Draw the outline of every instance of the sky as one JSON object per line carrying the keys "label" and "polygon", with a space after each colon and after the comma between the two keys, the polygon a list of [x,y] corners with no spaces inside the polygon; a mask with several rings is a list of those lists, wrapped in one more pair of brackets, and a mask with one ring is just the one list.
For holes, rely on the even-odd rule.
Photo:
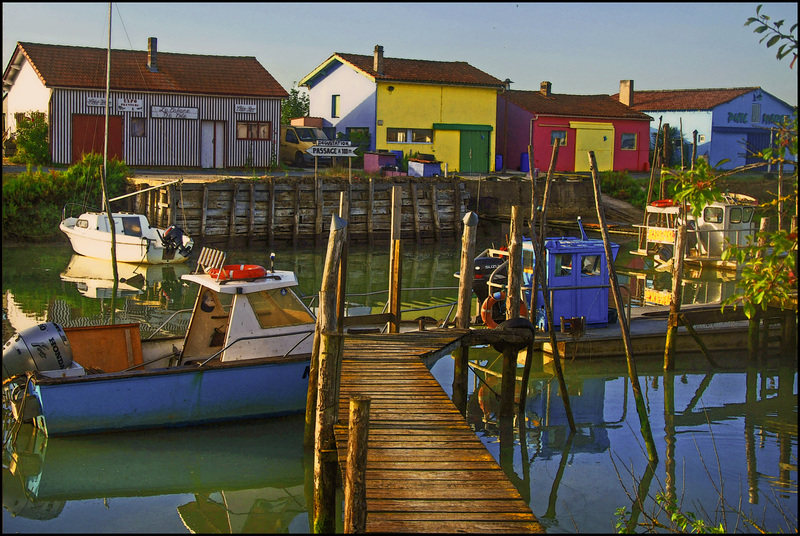
{"label": "sky", "polygon": [[[621,80],[634,79],[634,90],[746,87],[758,86],[789,104],[797,106],[797,65],[790,70],[790,58],[776,59],[777,46],[768,49],[745,21],[756,14],[757,3],[325,3],[113,3],[112,49],[147,50],[147,37],[157,37],[159,52],[255,57],[287,91],[335,52],[372,55],[375,45],[383,45],[385,57],[465,62],[501,80],[510,79],[514,90],[538,90],[542,81],[551,81],[553,94],[616,94]],[[106,48],[108,3],[3,3],[3,67],[7,66],[17,41]],[[786,19],[785,30],[797,21],[797,3],[765,3],[761,12],[775,20]]]}

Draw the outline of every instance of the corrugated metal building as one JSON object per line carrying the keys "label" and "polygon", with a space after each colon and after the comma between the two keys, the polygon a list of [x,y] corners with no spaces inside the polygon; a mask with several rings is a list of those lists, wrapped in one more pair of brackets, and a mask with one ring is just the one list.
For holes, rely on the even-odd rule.
{"label": "corrugated metal building", "polygon": [[[278,160],[281,102],[289,95],[254,57],[238,57],[159,53],[156,38],[149,38],[147,51],[111,50],[109,155],[124,159],[129,166],[170,166],[216,168],[253,166],[265,167]],[[33,112],[46,112],[50,129],[51,158],[54,164],[69,164],[79,160],[83,153],[102,152],[105,128],[106,49],[19,42],[4,72],[3,89],[7,94],[6,124],[10,132],[15,132],[18,115]]]}

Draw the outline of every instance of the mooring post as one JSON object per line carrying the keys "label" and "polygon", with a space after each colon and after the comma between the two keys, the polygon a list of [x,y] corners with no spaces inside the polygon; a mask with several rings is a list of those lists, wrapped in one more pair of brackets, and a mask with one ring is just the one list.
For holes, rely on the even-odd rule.
{"label": "mooring post", "polygon": [[516,318],[519,316],[521,300],[520,301],[522,266],[522,227],[523,215],[519,205],[513,205],[511,208],[511,226],[510,230],[511,240],[509,245],[508,276],[508,289],[506,297],[506,319]]}
{"label": "mooring post", "polygon": [[[642,395],[636,367],[631,348],[631,342],[628,323],[629,319],[624,315],[619,315],[619,320],[627,362],[629,375],[639,417],[641,430],[646,446],[650,462],[656,463],[658,458],[647,414],[647,409]],[[610,242],[606,225],[598,172],[595,156],[593,150],[588,153],[594,188],[595,203],[602,236],[612,292],[617,310],[623,311],[624,307],[614,266],[614,258],[611,251]]]}
{"label": "mooring post", "polygon": [[389,311],[392,315],[392,319],[389,324],[389,333],[399,333],[399,329],[401,320],[401,298],[402,258],[402,242],[399,240],[393,240],[390,261],[391,262],[390,269],[389,302]]}
{"label": "mooring post", "polygon": [[333,215],[319,297],[319,312],[315,329],[315,335],[309,372],[309,387],[307,395],[304,436],[304,445],[308,448],[313,447],[315,430],[319,368],[320,340],[321,334],[326,331],[334,333],[337,329],[336,316],[337,312],[336,303],[336,294],[342,248],[345,237],[346,221]]}
{"label": "mooring post", "polygon": [[366,518],[367,514],[366,493],[366,467],[368,447],[370,398],[364,396],[355,396],[350,398],[347,455],[347,461],[344,488],[344,533],[366,533]]}
{"label": "mooring post", "polygon": [[673,251],[672,291],[670,301],[670,311],[668,319],[663,367],[665,371],[670,371],[674,370],[674,355],[675,350],[681,305],[682,297],[682,277],[684,265],[684,246],[686,242],[687,229],[685,225],[680,225],[677,231]]}
{"label": "mooring post", "polygon": [[[478,215],[473,212],[468,212],[463,219],[464,227],[462,238],[462,246],[460,264],[460,272],[457,311],[455,319],[456,327],[463,329],[469,328],[471,317],[472,289],[474,277],[474,268],[475,246],[477,231]],[[460,346],[454,353],[453,403],[464,416],[466,415],[468,374],[469,346]]]}
{"label": "mooring post", "polygon": [[[337,294],[337,331],[342,334],[344,324],[346,292],[347,267],[349,247],[349,226],[344,229],[345,239],[344,237],[343,246],[339,271]],[[340,198],[339,217],[346,221],[349,221],[350,200],[349,190],[340,192]]]}

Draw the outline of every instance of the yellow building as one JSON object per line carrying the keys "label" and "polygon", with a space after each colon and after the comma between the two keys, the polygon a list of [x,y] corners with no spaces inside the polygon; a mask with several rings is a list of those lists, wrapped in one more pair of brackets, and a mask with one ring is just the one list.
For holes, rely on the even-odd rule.
{"label": "yellow building", "polygon": [[383,57],[383,47],[376,45],[373,56],[335,53],[298,83],[309,89],[310,105],[309,116],[322,118],[325,126],[347,136],[356,131],[369,131],[371,150],[403,151],[404,156],[430,155],[451,173],[486,173],[494,169],[497,96],[505,87],[504,82],[464,62],[451,62],[390,58]]}

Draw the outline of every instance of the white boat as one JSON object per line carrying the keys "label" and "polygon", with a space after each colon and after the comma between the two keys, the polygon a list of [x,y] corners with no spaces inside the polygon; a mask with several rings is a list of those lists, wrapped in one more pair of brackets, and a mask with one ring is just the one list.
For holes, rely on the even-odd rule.
{"label": "white boat", "polygon": [[[152,264],[169,264],[185,262],[191,253],[194,241],[177,226],[172,226],[165,230],[151,227],[146,216],[139,214],[120,212],[113,215],[115,229],[116,257],[117,262]],[[108,214],[99,212],[85,212],[77,217],[64,217],[58,228],[68,236],[75,253],[96,259],[111,260],[111,237]]]}

